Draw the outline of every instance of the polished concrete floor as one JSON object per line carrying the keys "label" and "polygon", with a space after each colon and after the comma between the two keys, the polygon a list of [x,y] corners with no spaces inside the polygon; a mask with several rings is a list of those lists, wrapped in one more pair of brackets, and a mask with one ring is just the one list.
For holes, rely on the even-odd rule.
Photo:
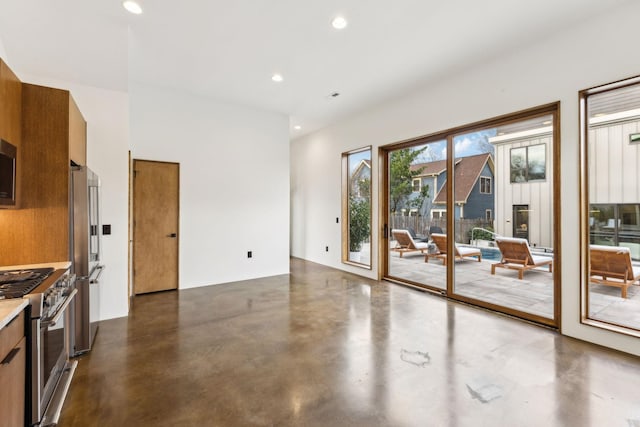
{"label": "polished concrete floor", "polygon": [[367,279],[293,258],[290,275],[136,297],[129,317],[102,322],[91,354],[81,357],[59,422],[61,426],[483,426],[640,426],[640,359],[559,335],[554,331],[401,286]]}

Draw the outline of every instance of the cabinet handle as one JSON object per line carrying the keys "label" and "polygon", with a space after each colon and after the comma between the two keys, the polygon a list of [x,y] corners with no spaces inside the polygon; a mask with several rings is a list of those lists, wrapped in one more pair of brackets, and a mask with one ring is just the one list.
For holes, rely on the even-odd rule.
{"label": "cabinet handle", "polygon": [[0,363],[0,365],[6,365],[10,364],[13,359],[20,351],[20,347],[16,347],[15,349],[14,347]]}

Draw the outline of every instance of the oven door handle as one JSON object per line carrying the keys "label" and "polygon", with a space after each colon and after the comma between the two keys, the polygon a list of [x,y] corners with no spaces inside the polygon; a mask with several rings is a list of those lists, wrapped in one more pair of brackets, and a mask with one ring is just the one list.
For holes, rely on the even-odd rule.
{"label": "oven door handle", "polygon": [[58,310],[56,314],[52,319],[45,321],[41,322],[42,327],[54,326],[60,319],[60,318],[77,293],[77,289],[73,289],[73,290],[69,295],[66,300]]}

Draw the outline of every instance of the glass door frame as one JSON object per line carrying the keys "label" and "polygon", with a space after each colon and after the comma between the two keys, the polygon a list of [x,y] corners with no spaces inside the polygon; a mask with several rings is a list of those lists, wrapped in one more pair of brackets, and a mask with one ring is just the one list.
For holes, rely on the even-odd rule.
{"label": "glass door frame", "polygon": [[[561,328],[561,247],[560,224],[561,213],[560,168],[560,101],[552,103],[439,132],[400,142],[382,146],[378,148],[379,172],[379,212],[380,224],[379,251],[380,279],[433,292],[449,298],[559,329]],[[444,140],[447,140],[447,157],[446,161],[447,173],[446,190],[448,195],[454,195],[454,146],[453,139],[457,135],[543,116],[551,116],[553,121],[552,144],[553,191],[554,195],[553,213],[553,242],[554,246],[553,275],[553,318],[548,318],[490,303],[458,294],[454,291],[455,259],[451,256],[446,257],[446,290],[420,283],[394,277],[389,274],[390,261],[389,196],[389,161],[390,153],[397,150]],[[453,253],[455,241],[451,237],[455,235],[455,199],[448,196],[446,204],[446,216],[448,253]]]}

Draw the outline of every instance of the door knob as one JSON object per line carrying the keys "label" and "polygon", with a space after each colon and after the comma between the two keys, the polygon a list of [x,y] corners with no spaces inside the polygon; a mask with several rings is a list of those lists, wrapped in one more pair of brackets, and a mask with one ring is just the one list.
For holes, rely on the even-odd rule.
{"label": "door knob", "polygon": [[167,237],[174,238],[178,237],[177,236],[177,233],[170,233],[172,234],[168,234]]}

